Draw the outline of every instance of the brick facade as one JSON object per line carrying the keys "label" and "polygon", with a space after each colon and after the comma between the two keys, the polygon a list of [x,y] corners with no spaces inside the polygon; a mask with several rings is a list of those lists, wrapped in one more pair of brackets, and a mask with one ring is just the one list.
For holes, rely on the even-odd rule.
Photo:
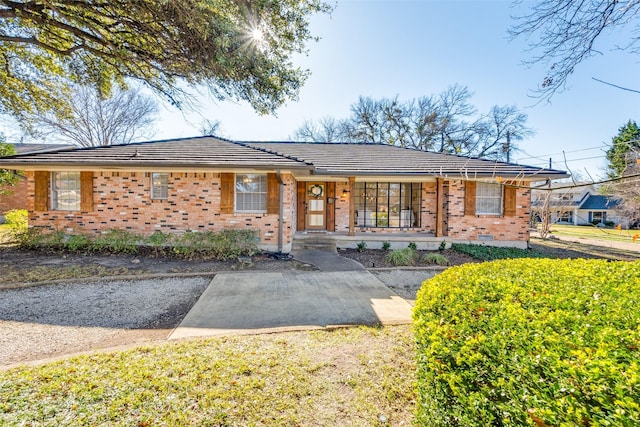
{"label": "brick facade", "polygon": [[[221,214],[221,174],[212,172],[169,172],[167,200],[151,200],[151,177],[149,172],[93,172],[93,209],[87,212],[67,211],[35,211],[34,197],[26,197],[29,214],[29,225],[33,226],[79,233],[99,233],[111,229],[122,229],[148,234],[155,232],[218,231],[229,228],[259,230],[260,245],[263,249],[274,250],[278,248],[279,214],[245,213]],[[421,189],[420,219],[420,227],[404,228],[356,228],[356,233],[364,235],[408,233],[436,238],[436,221],[438,209],[443,209],[443,236],[453,240],[471,241],[484,240],[527,242],[529,238],[528,228],[530,205],[530,188],[517,188],[515,216],[465,215],[465,182],[460,180],[444,180],[443,185],[443,206],[438,206],[436,182],[422,182]],[[284,191],[282,203],[284,208],[283,225],[283,251],[289,251],[296,231],[296,225],[297,213],[297,187],[294,176],[283,173]],[[349,182],[336,182],[334,203],[326,205],[335,209],[335,232],[341,235],[349,232],[350,204]],[[35,194],[35,172],[27,172],[26,188],[30,196]]]}
{"label": "brick facade", "polygon": [[[94,208],[92,212],[60,211],[34,212],[34,197],[29,197],[29,226],[43,227],[71,232],[98,233],[111,229],[125,229],[147,234],[155,232],[218,231],[229,228],[259,230],[261,247],[272,250],[277,249],[278,237],[279,216],[262,213],[244,213],[220,214],[220,174],[207,172],[169,173],[168,186],[168,198],[164,200],[152,200],[150,196],[150,174],[143,172],[95,172],[93,176],[93,192]],[[290,210],[294,203],[294,182],[291,175],[282,175],[285,186],[283,202],[285,206],[283,244],[290,247],[293,231]],[[34,193],[35,185],[34,174],[29,172],[27,180],[30,194]]]}
{"label": "brick facade", "polygon": [[28,188],[29,190],[27,179],[21,179],[16,185],[9,187],[4,187],[4,189],[9,190],[12,194],[0,195],[0,215],[10,210],[19,209],[27,209],[28,201]]}
{"label": "brick facade", "polygon": [[468,240],[472,241],[481,240],[512,241],[529,241],[530,193],[530,189],[517,187],[516,192],[516,211],[514,216],[490,215],[465,215],[464,209],[465,191],[464,181],[450,181],[448,185],[448,208],[447,212],[448,224],[446,228],[448,236],[461,240]]}

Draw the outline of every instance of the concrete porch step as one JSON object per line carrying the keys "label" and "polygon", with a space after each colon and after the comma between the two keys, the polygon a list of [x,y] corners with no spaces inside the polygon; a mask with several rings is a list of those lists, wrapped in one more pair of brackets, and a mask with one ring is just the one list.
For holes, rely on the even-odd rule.
{"label": "concrete porch step", "polygon": [[308,250],[323,250],[335,252],[337,249],[336,242],[333,237],[326,234],[308,234],[304,235],[295,235],[292,242],[292,252]]}

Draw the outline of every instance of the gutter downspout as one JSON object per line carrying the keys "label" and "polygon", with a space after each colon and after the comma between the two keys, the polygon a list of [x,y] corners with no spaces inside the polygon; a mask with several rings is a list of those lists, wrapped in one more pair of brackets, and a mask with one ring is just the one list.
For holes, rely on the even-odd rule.
{"label": "gutter downspout", "polygon": [[279,183],[279,220],[278,225],[279,223],[278,230],[278,253],[282,255],[283,247],[283,227],[284,223],[283,219],[284,211],[284,184],[281,175],[280,169],[276,169],[276,176]]}

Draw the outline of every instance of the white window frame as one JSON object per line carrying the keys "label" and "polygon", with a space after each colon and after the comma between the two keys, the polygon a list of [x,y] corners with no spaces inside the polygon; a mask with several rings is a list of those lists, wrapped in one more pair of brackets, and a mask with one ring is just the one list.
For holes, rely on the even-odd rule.
{"label": "white window frame", "polygon": [[504,203],[504,187],[500,184],[477,182],[476,187],[476,215],[503,215]]}
{"label": "white window frame", "polygon": [[51,172],[51,209],[59,211],[79,211],[81,208],[81,181],[80,172],[64,172]]}
{"label": "white window frame", "polygon": [[[151,200],[168,200],[168,173],[162,172],[153,172],[150,177],[151,185]],[[157,179],[161,180],[161,182],[157,183],[156,180]]]}
{"label": "white window frame", "polygon": [[[267,174],[256,174],[236,173],[234,183],[234,211],[240,213],[267,213]],[[249,191],[250,183],[253,187],[258,186],[257,191]]]}

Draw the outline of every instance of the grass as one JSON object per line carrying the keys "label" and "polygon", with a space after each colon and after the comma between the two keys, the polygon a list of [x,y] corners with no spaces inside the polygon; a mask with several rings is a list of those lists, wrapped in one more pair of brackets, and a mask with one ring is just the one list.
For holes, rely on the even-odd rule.
{"label": "grass", "polygon": [[51,265],[35,266],[28,268],[8,264],[0,263],[0,270],[2,273],[0,276],[0,285],[22,283],[33,283],[51,280],[96,277],[127,275],[131,275],[147,273],[147,271],[142,269],[131,269],[124,267],[110,267],[90,265],[91,266],[55,266]]}
{"label": "grass", "polygon": [[10,227],[6,224],[0,224],[0,244],[5,242],[8,240],[9,234],[8,235]]}
{"label": "grass", "polygon": [[[640,230],[617,230],[614,228],[607,228],[591,226],[576,226],[555,224],[551,226],[551,231],[552,235],[561,236],[579,237],[598,240],[607,241],[633,242],[633,236],[640,234]],[[640,246],[640,239],[636,238],[635,242]]]}
{"label": "grass", "polygon": [[410,325],[379,328],[364,327],[321,331],[208,339],[166,344],[126,351],[83,356],[37,367],[25,367],[0,372],[0,425],[120,425],[124,426],[179,425],[287,425],[341,425],[364,426],[413,424],[415,404],[415,349]]}

